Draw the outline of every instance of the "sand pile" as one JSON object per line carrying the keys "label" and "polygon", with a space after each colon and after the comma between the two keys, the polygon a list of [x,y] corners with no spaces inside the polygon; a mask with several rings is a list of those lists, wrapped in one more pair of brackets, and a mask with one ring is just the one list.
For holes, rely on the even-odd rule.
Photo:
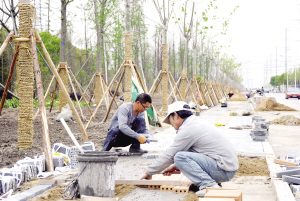
{"label": "sand pile", "polygon": [[285,105],[279,103],[271,99],[267,98],[263,99],[262,103],[254,110],[259,111],[296,111],[296,110],[292,108]]}
{"label": "sand pile", "polygon": [[273,124],[285,125],[290,126],[300,126],[300,119],[292,115],[286,115],[288,116],[283,116],[272,121],[270,122]]}
{"label": "sand pile", "polygon": [[247,99],[245,95],[238,93],[234,94],[230,99],[230,101],[247,101]]}
{"label": "sand pile", "polygon": [[235,177],[242,176],[265,176],[269,177],[270,176],[270,172],[269,172],[266,160],[266,158],[257,158],[243,157],[239,156],[238,158],[239,164],[239,168],[236,173],[235,176]]}

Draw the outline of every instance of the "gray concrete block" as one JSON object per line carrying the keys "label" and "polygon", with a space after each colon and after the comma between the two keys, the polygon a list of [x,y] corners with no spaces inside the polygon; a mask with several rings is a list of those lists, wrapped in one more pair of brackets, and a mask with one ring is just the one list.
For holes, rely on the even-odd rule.
{"label": "gray concrete block", "polygon": [[276,173],[277,177],[282,178],[283,175],[290,176],[295,175],[299,175],[300,173],[300,169],[296,169],[294,170],[289,170]]}
{"label": "gray concrete block", "polygon": [[292,170],[299,169],[300,171],[300,167],[286,166],[286,170]]}
{"label": "gray concrete block", "polygon": [[12,196],[5,200],[7,201],[26,201],[33,198],[51,188],[55,186],[53,185],[39,185],[37,186],[32,188],[19,194]]}
{"label": "gray concrete block", "polygon": [[283,175],[282,177],[283,181],[292,183],[296,184],[300,184],[300,178],[289,176]]}
{"label": "gray concrete block", "polygon": [[143,158],[152,159],[159,158],[161,154],[143,154],[142,156]]}

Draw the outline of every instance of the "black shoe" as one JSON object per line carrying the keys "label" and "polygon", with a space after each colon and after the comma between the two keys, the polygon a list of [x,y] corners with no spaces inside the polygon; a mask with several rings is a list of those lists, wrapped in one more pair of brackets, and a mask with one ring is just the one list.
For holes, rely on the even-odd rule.
{"label": "black shoe", "polygon": [[138,149],[134,148],[130,148],[129,151],[131,153],[148,153],[148,151],[146,150],[144,150],[140,148]]}

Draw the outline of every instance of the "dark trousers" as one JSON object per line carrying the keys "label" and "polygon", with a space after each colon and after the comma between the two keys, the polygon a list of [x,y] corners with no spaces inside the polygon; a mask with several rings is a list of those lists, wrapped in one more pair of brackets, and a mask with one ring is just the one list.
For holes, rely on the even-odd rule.
{"label": "dark trousers", "polygon": [[[131,144],[131,148],[138,149],[140,148],[140,143],[138,140],[127,135],[122,133],[119,129],[120,128],[113,128],[108,131],[107,136],[105,140],[104,145],[102,151],[108,151],[113,147],[125,147]],[[137,118],[134,122],[132,127],[131,129],[138,133],[145,133],[146,126],[145,124],[145,120],[141,118]]]}

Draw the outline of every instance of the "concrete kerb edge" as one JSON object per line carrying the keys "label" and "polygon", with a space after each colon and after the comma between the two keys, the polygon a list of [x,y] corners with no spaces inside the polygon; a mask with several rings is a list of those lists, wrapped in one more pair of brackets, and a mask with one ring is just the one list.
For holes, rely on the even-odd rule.
{"label": "concrete kerb edge", "polygon": [[281,178],[277,178],[276,173],[282,171],[279,165],[274,163],[275,156],[271,146],[269,143],[270,142],[262,142],[262,145],[264,150],[266,154],[266,159],[269,171],[270,171],[270,175],[272,187],[274,192],[275,192],[276,201],[295,201],[295,197],[293,195],[287,182],[282,181],[282,179]]}
{"label": "concrete kerb edge", "polygon": [[40,195],[46,191],[58,185],[54,184],[52,185],[39,185],[21,193],[11,196],[8,198],[4,200],[7,201],[26,201],[32,199],[37,196]]}

